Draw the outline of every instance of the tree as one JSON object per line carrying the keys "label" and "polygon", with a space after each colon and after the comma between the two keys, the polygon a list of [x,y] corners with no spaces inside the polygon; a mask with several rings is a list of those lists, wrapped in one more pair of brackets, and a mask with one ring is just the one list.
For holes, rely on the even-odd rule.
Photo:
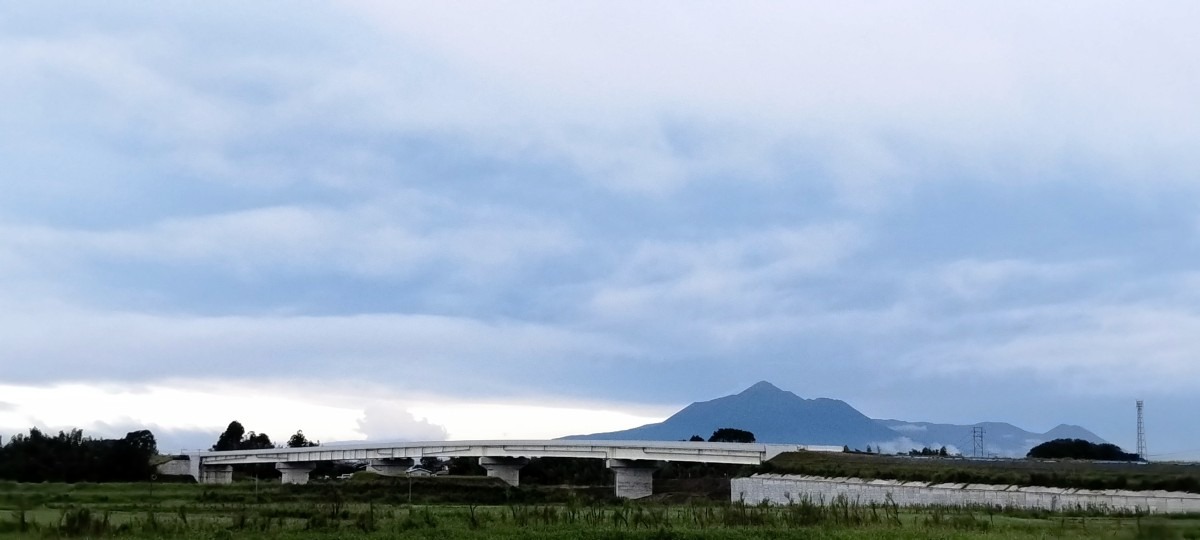
{"label": "tree", "polygon": [[150,463],[151,458],[158,454],[155,436],[148,430],[140,430],[127,433],[123,439],[112,441],[101,441],[109,454],[106,476],[113,480],[124,481],[139,481],[148,479],[153,472],[153,467]]}
{"label": "tree", "polygon": [[1057,439],[1040,444],[1029,451],[1026,457],[1045,459],[1077,459],[1111,461],[1136,461],[1141,459],[1137,454],[1127,453],[1117,446],[1109,443],[1099,444],[1080,439]]}
{"label": "tree", "polygon": [[690,439],[689,438],[689,442],[704,442],[705,440],[704,438],[698,435],[692,435]]}
{"label": "tree", "polygon": [[732,428],[719,428],[713,432],[708,441],[715,442],[753,443],[755,440],[753,433],[744,430]]}
{"label": "tree", "polygon": [[77,482],[144,481],[154,472],[149,460],[158,452],[153,434],[146,430],[130,432],[122,439],[96,439],[83,436],[82,431],[75,429],[51,437],[33,427],[27,435],[17,434],[0,448],[0,478],[15,480],[22,482]]}
{"label": "tree", "polygon": [[245,430],[241,423],[235,420],[230,423],[225,431],[219,436],[218,440],[211,449],[215,451],[228,451],[241,449],[245,433]]}
{"label": "tree", "polygon": [[225,431],[219,437],[217,442],[211,450],[220,451],[266,449],[275,448],[267,434],[251,431],[247,433],[243,425],[236,420],[231,422]]}
{"label": "tree", "polygon": [[319,442],[309,441],[303,433],[302,430],[299,430],[290,437],[287,443],[287,447],[292,448],[314,447],[319,446]]}
{"label": "tree", "polygon": [[252,450],[257,449],[270,449],[275,447],[266,433],[256,434],[255,432],[251,431],[242,444],[240,449]]}
{"label": "tree", "polygon": [[[225,432],[220,435],[217,442],[211,449],[220,451],[270,449],[275,447],[268,435],[264,433],[246,432],[244,426],[236,420],[230,423]],[[277,477],[279,474],[272,463],[262,463],[247,465],[235,465],[235,473],[251,474],[257,478],[264,478]]]}
{"label": "tree", "polygon": [[149,457],[158,454],[156,440],[152,432],[148,430],[140,430],[127,433],[123,441],[128,447]]}

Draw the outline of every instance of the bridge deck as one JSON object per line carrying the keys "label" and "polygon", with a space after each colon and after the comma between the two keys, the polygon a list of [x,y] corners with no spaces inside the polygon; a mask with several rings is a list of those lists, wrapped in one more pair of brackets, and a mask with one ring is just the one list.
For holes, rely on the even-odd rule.
{"label": "bridge deck", "polygon": [[842,451],[841,447],[800,445],[649,441],[521,440],[477,440],[470,441],[397,442],[366,443],[300,448],[200,452],[194,455],[203,465],[221,465],[266,463],[436,457],[557,457],[746,464],[759,464],[781,453],[801,450],[820,451]]}

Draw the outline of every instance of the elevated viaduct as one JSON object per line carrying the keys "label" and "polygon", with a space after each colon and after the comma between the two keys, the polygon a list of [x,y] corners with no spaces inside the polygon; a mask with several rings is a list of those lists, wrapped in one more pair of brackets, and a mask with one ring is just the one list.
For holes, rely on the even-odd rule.
{"label": "elevated viaduct", "polygon": [[[645,441],[526,440],[476,440],[423,442],[369,443],[300,448],[198,452],[187,454],[187,471],[200,483],[219,484],[232,482],[232,465],[273,463],[282,474],[282,483],[304,484],[318,461],[368,461],[373,470],[385,475],[399,475],[415,460],[425,457],[476,457],[489,476],[496,477],[514,486],[519,484],[519,471],[529,458],[552,457],[602,459],[615,474],[616,496],[633,499],[652,495],[652,474],[660,462],[689,462],[758,465],[782,453],[801,450],[840,452],[842,447],[798,445]],[[165,464],[164,468],[182,469],[184,459]]]}

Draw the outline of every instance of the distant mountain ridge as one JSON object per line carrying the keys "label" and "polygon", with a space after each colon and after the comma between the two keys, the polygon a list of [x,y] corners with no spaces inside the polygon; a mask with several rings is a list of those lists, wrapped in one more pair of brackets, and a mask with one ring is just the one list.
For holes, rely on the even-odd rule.
{"label": "distant mountain ridge", "polygon": [[706,438],[716,429],[726,427],[748,430],[754,433],[758,442],[794,444],[835,445],[864,449],[869,446],[888,452],[906,451],[911,448],[946,446],[969,455],[972,451],[972,427],[983,427],[987,453],[1003,456],[1024,456],[1030,447],[1055,438],[1078,438],[1100,443],[1106,441],[1080,426],[1061,425],[1044,434],[1029,432],[1006,423],[989,422],[972,425],[958,425],[871,419],[843,401],[825,398],[805,399],[763,380],[739,393],[689,405],[662,422],[620,431],[567,436],[562,439],[651,440],[685,440],[696,434]]}
{"label": "distant mountain ridge", "polygon": [[1030,448],[1047,441],[1063,438],[1072,439],[1081,439],[1096,443],[1105,443],[1106,441],[1088,430],[1079,426],[1062,424],[1044,433],[1030,432],[1008,423],[996,422],[984,422],[968,425],[943,424],[885,419],[878,422],[913,442],[913,446],[921,447],[928,446],[935,448],[945,446],[969,456],[974,451],[973,428],[983,428],[983,449],[985,454],[1006,457],[1024,457]]}

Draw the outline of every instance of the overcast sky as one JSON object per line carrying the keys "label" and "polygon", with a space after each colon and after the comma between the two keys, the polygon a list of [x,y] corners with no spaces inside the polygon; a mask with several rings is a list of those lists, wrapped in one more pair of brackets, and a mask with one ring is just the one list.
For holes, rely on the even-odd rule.
{"label": "overcast sky", "polygon": [[1200,98],[1200,4],[1105,2],[543,2],[252,2],[0,2],[0,435],[38,426],[113,435],[148,425],[166,447],[207,447],[232,418],[279,441],[298,428],[321,440],[545,437],[628,427],[660,419],[690,402],[732,393],[763,379],[805,397],[838,397],[874,417],[943,422],[1007,421],[1034,431],[1077,423],[1132,451],[1135,433],[1134,399],[1146,399],[1150,452],[1165,458],[1200,454]]}

